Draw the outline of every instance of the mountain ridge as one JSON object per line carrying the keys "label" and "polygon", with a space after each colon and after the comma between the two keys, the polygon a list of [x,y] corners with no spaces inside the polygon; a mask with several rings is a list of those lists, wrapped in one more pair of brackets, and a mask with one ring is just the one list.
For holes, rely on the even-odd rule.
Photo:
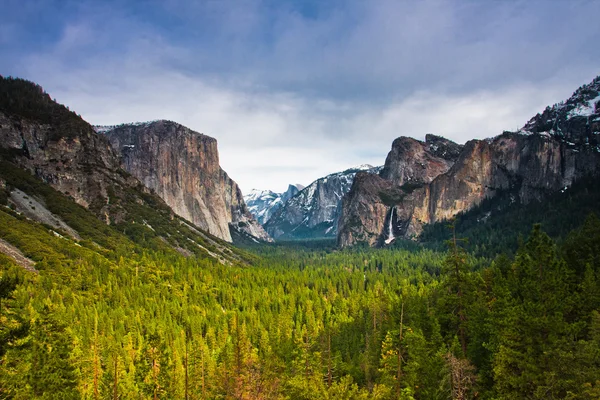
{"label": "mountain ridge", "polygon": [[22,79],[0,77],[0,194],[1,203],[12,207],[17,216],[23,216],[44,224],[59,235],[77,240],[91,240],[102,247],[115,246],[119,241],[136,243],[189,255],[213,258],[224,263],[239,262],[236,251],[223,241],[204,231],[192,229],[173,213],[166,203],[138,180],[121,168],[119,158],[106,137],[96,133],[88,123],[66,107],[57,103],[38,85]]}
{"label": "mountain ridge", "polygon": [[600,160],[598,137],[600,133],[599,109],[600,99],[600,77],[577,89],[569,99],[539,113],[527,122],[522,129],[515,132],[505,132],[495,137],[483,140],[469,140],[460,150],[449,153],[456,159],[441,169],[442,161],[426,164],[423,160],[433,160],[432,149],[425,147],[426,143],[403,137],[395,139],[380,178],[364,177],[355,181],[355,185],[343,201],[343,209],[339,224],[338,244],[343,247],[363,242],[373,246],[391,243],[396,237],[415,238],[422,232],[423,225],[449,219],[458,213],[465,211],[504,190],[515,190],[518,201],[526,204],[532,200],[539,200],[549,193],[570,186],[576,179],[591,175],[598,175]]}
{"label": "mountain ridge", "polygon": [[314,181],[288,200],[282,207],[278,208],[265,225],[266,231],[275,239],[295,239],[335,237],[337,230],[337,222],[339,215],[340,202],[345,193],[350,190],[354,176],[361,171],[370,171],[370,173],[379,173],[381,167],[375,167],[365,164],[327,175]]}
{"label": "mountain ridge", "polygon": [[249,210],[259,223],[264,226],[264,225],[276,210],[284,204],[292,197],[304,188],[304,186],[299,184],[289,184],[287,190],[282,193],[276,193],[270,190],[266,190],[252,189],[244,198]]}

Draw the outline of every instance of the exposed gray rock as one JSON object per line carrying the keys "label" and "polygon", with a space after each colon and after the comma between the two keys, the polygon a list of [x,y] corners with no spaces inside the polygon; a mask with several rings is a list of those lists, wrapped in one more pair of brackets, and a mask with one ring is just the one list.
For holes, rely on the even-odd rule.
{"label": "exposed gray rock", "polygon": [[20,166],[61,192],[73,198],[78,204],[90,209],[108,223],[119,222],[123,216],[122,211],[111,202],[110,194],[115,188],[132,187],[140,184],[135,178],[123,174],[119,167],[119,159],[106,138],[96,134],[90,125],[82,121],[77,126],[44,124],[34,119],[7,114],[0,110],[0,147],[13,152],[15,162]]}
{"label": "exposed gray rock", "polygon": [[263,225],[267,222],[277,209],[278,209],[288,200],[305,187],[301,185],[292,185],[290,184],[285,192],[281,193],[276,193],[270,190],[262,190],[254,189],[248,194],[244,196],[244,199],[250,212],[261,225]]}
{"label": "exposed gray rock", "polygon": [[121,154],[123,167],[147,187],[155,192],[172,208],[175,213],[199,227],[218,237],[228,241],[232,240],[230,229],[240,230],[263,241],[270,241],[271,239],[248,211],[239,187],[220,167],[216,140],[173,122],[161,120],[147,123],[126,124],[108,129],[95,128],[106,135],[114,149]]}
{"label": "exposed gray rock", "polygon": [[326,176],[315,181],[302,190],[278,209],[265,225],[267,231],[274,239],[289,239],[335,237],[337,232],[337,222],[340,214],[341,199],[350,190],[355,174],[360,171],[368,171],[372,173],[378,173],[381,167],[374,168],[368,164],[359,167],[353,168]]}
{"label": "exposed gray rock", "polygon": [[77,232],[67,224],[58,216],[49,211],[42,202],[18,189],[15,189],[10,192],[9,204],[10,203],[14,206],[16,211],[35,221],[51,226],[55,229],[65,233],[74,239],[81,240],[81,238]]}

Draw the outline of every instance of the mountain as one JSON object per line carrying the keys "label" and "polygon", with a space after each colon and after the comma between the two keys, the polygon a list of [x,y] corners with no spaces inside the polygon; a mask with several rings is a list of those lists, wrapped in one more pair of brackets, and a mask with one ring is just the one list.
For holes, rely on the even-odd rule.
{"label": "mountain", "polygon": [[[539,200],[534,200],[524,204],[516,201],[517,196],[510,191],[504,191],[491,198],[487,198],[478,205],[456,215],[452,222],[452,229],[457,237],[461,239],[461,247],[477,256],[494,258],[499,254],[514,254],[534,224],[538,224],[550,237],[564,240],[572,230],[579,228],[590,215],[600,215],[600,188],[596,183],[598,177],[586,177],[575,181],[572,185],[550,194]],[[447,250],[447,241],[451,233],[447,220],[425,225],[418,239],[419,245],[439,251]],[[404,240],[395,242],[394,247],[403,247],[408,244]]]}
{"label": "mountain", "polygon": [[285,192],[281,193],[276,193],[270,190],[263,190],[253,189],[249,194],[244,196],[244,199],[250,212],[261,225],[265,224],[276,210],[281,207],[284,203],[305,187],[299,184],[293,185],[290,184]]}
{"label": "mountain", "polygon": [[267,232],[275,239],[291,239],[312,238],[335,237],[337,230],[337,223],[342,197],[349,191],[356,174],[361,171],[368,173],[378,173],[381,168],[368,165],[363,165],[328,175],[313,182],[287,201],[284,205],[277,209],[264,226]]}
{"label": "mountain", "polygon": [[438,136],[427,134],[425,142],[407,137],[400,137],[393,142],[391,150],[388,155],[384,166],[379,175],[359,173],[356,177],[351,189],[344,198],[340,214],[338,241],[344,246],[358,242],[365,242],[370,245],[381,244],[383,240],[389,239],[383,233],[392,239],[394,229],[390,230],[390,220],[394,219],[393,224],[399,224],[399,213],[392,214],[390,207],[402,201],[405,195],[419,190],[450,169],[460,154],[462,146]]}
{"label": "mountain", "polygon": [[582,86],[575,91],[571,97],[567,100],[548,107],[542,112],[531,118],[519,132],[523,134],[536,134],[549,135],[573,145],[595,146],[598,150],[600,129],[600,111],[598,105],[600,101],[600,75],[590,83]]}
{"label": "mountain", "polygon": [[79,204],[104,217],[107,223],[120,221],[122,216],[110,199],[109,188],[116,187],[121,188],[135,185],[136,181],[127,175],[120,173],[118,158],[106,140],[98,136],[87,123],[65,107],[56,103],[38,86],[28,81],[0,77],[1,90],[0,95],[0,145],[4,151],[4,159],[9,159],[72,198]]}
{"label": "mountain", "polygon": [[599,104],[600,98],[600,77],[592,82],[578,89],[566,102],[558,103],[532,118],[523,128],[516,132],[505,132],[496,137],[484,140],[472,140],[460,146],[438,137],[428,136],[425,143],[403,137],[395,140],[380,176],[358,175],[348,195],[344,197],[339,225],[338,244],[343,247],[363,242],[372,245],[390,244],[396,237],[415,238],[422,232],[423,226],[448,219],[502,193],[511,192],[512,200],[523,204],[544,199],[547,195],[570,186],[577,180],[598,175],[600,164],[600,151],[598,136],[600,132]]}
{"label": "mountain", "polygon": [[146,123],[125,124],[114,127],[96,127],[97,131],[103,133],[117,153],[121,155],[123,168],[163,199],[175,213],[198,227],[224,240],[232,242],[232,230],[265,242],[272,240],[249,212],[238,186],[220,166],[216,139],[194,131],[175,122],[160,120]]}
{"label": "mountain", "polygon": [[210,258],[230,264],[245,258],[228,244],[208,233],[197,229],[175,215],[165,202],[149,190],[134,177],[120,168],[120,160],[105,136],[98,135],[91,126],[68,108],[57,103],[39,86],[26,80],[0,77],[0,202],[11,208],[2,210],[5,219],[24,218],[40,223],[55,234],[96,251],[100,248],[113,249],[123,245],[131,249],[142,246]]}

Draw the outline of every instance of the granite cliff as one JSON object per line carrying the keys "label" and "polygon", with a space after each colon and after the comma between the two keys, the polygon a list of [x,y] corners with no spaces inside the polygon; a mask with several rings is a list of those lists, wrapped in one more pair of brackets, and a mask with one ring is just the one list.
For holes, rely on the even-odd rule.
{"label": "granite cliff", "polygon": [[[447,172],[458,158],[463,147],[442,137],[428,134],[424,142],[408,137],[401,137],[395,140],[379,175],[367,174],[358,174],[350,191],[343,199],[338,226],[338,242],[342,247],[361,242],[371,245],[380,245],[392,235],[405,218],[405,210],[391,211],[393,206],[402,202],[406,196],[420,191],[437,177]],[[391,224],[397,227],[390,231]]]}
{"label": "granite cliff", "polygon": [[114,149],[121,155],[123,168],[157,194],[172,208],[175,213],[198,227],[226,241],[232,241],[232,229],[260,240],[271,242],[270,238],[250,213],[244,201],[241,191],[237,185],[220,166],[216,139],[196,132],[174,122],[161,120],[147,123],[127,124],[114,127],[96,127],[96,130],[105,134]]}
{"label": "granite cliff", "polygon": [[[113,149],[106,136],[97,134],[90,124],[66,107],[55,102],[40,86],[26,80],[0,77],[0,202],[22,216],[40,223],[56,235],[78,241],[85,240],[83,245],[97,248],[116,248],[122,244],[118,237],[129,244],[136,243],[167,251],[176,251],[187,256],[209,257],[225,264],[246,263],[247,256],[215,236],[194,227],[174,213],[165,202],[133,176],[120,167],[120,157]],[[231,204],[239,203],[241,194],[233,182],[224,173],[221,178],[231,189]]]}
{"label": "granite cliff", "polygon": [[408,138],[395,139],[380,176],[361,176],[356,179],[351,190],[344,198],[339,224],[338,244],[343,247],[362,242],[372,245],[390,244],[396,237],[415,238],[421,233],[423,225],[447,219],[480,203],[483,199],[493,197],[502,191],[513,193],[513,199],[524,204],[571,185],[577,179],[592,175],[597,177],[600,167],[600,150],[599,146],[600,124],[600,77],[580,88],[565,102],[558,103],[532,118],[522,129],[516,132],[506,132],[488,140],[471,140],[462,147],[438,137],[428,136],[425,143]]}
{"label": "granite cliff", "polygon": [[56,103],[39,86],[24,80],[0,77],[3,90],[0,105],[0,146],[3,150],[5,159],[11,161],[70,197],[79,204],[94,211],[108,223],[121,221],[125,212],[119,208],[117,198],[111,195],[116,189],[121,192],[126,188],[135,187],[140,183],[119,168],[119,159],[106,139],[96,134],[90,125],[65,107]]}

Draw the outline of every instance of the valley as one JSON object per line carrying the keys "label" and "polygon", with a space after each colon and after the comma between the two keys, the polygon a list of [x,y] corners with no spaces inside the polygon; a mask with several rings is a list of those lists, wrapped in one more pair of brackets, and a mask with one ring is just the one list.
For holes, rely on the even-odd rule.
{"label": "valley", "polygon": [[244,196],[239,186],[220,166],[216,139],[168,120],[110,126],[92,126],[30,81],[0,76],[0,399],[433,399],[600,398],[600,195],[596,184],[600,171],[599,133],[600,77],[576,90],[568,100],[545,109],[516,131],[462,144],[428,133],[422,141],[405,136],[395,139],[383,166],[362,165],[324,176],[305,187],[294,183],[282,194],[264,188]]}

